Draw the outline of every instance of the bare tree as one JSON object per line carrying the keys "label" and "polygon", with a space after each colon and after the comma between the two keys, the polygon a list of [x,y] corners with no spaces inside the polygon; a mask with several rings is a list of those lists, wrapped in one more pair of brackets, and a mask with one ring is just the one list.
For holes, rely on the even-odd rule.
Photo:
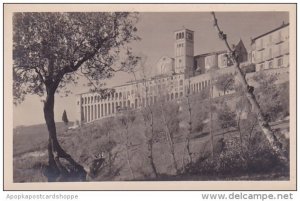
{"label": "bare tree", "polygon": [[191,99],[191,82],[189,74],[188,77],[188,81],[187,96],[186,94],[187,99],[188,113],[189,117],[188,124],[188,132],[185,138],[185,145],[183,154],[182,159],[183,168],[185,168],[184,160],[185,156],[185,151],[186,149],[189,158],[189,162],[187,163],[191,163],[193,162],[191,149],[190,140],[192,133],[193,128],[192,121],[192,116]]}
{"label": "bare tree", "polygon": [[238,77],[246,96],[255,112],[256,112],[258,123],[260,126],[264,134],[271,146],[274,151],[283,162],[287,162],[288,158],[287,157],[282,149],[282,145],[275,135],[271,129],[271,128],[268,121],[265,117],[261,109],[260,105],[259,105],[253,92],[255,87],[248,85],[245,76],[240,67],[240,62],[239,53],[235,51],[235,50],[231,48],[227,40],[227,36],[220,28],[218,24],[218,22],[214,12],[212,12],[212,14],[214,22],[214,26],[216,29],[218,33],[220,39],[223,40],[230,54],[229,56],[232,60]]}
{"label": "bare tree", "polygon": [[234,76],[230,74],[220,74],[222,75],[218,75],[214,83],[214,85],[217,89],[222,91],[224,96],[228,90],[233,90],[234,88]]}
{"label": "bare tree", "polygon": [[[54,181],[59,177],[68,180],[85,180],[86,176],[86,172],[83,167],[72,158],[61,146],[57,138],[56,126],[54,119],[54,112],[55,94],[60,92],[71,93],[66,89],[67,83],[77,83],[78,74],[82,74],[89,79],[97,84],[102,80],[112,76],[115,71],[135,66],[136,60],[127,46],[129,42],[139,39],[136,35],[136,29],[135,24],[137,20],[137,13],[112,13],[106,12],[68,13],[58,12],[54,13],[40,12],[14,13],[13,18],[13,86],[14,104],[19,103],[25,99],[25,95],[30,94],[42,96],[46,96],[43,109],[49,135],[48,146],[49,164],[47,173],[48,181]],[[60,161],[61,158],[67,160],[72,167],[67,169]],[[117,61],[121,59],[120,52],[124,52],[124,61],[118,64]],[[114,68],[114,65],[118,66],[118,69]]]}
{"label": "bare tree", "polygon": [[[141,110],[142,115],[145,127],[145,136],[147,145],[148,157],[152,171],[156,179],[158,176],[158,174],[156,166],[154,160],[154,153],[153,149],[154,143],[154,135],[155,137],[154,128],[154,115],[153,110],[149,102],[147,101],[149,96],[149,90],[147,86],[147,74],[146,65],[147,57],[141,54],[139,64],[140,62],[139,69],[136,70],[140,73],[141,80],[137,80],[136,71],[134,71],[130,72],[134,75],[135,82],[138,98],[138,102],[142,108],[145,105],[141,105],[142,101],[142,96],[141,94],[144,89],[144,93],[145,91],[146,106],[145,108]],[[142,87],[140,87],[140,82],[142,85]],[[150,129],[148,129],[148,128],[150,124]],[[149,133],[149,135],[146,134]]]}
{"label": "bare tree", "polygon": [[133,179],[135,179],[135,176],[132,168],[130,152],[131,147],[131,143],[129,130],[133,123],[135,119],[136,118],[134,114],[131,113],[131,111],[125,111],[120,118],[120,120],[122,124],[125,128],[125,132],[123,133],[121,133],[125,147],[126,159],[130,172],[132,180]]}
{"label": "bare tree", "polygon": [[177,113],[179,108],[175,107],[173,107],[172,103],[168,103],[168,105],[166,105],[164,101],[160,101],[160,106],[161,114],[164,126],[165,126],[165,131],[166,137],[170,150],[172,158],[173,164],[177,174],[179,173],[179,170],[178,165],[176,160],[175,151],[174,134],[175,134],[174,130],[174,126],[176,126],[176,122],[177,123],[175,119],[178,115]]}

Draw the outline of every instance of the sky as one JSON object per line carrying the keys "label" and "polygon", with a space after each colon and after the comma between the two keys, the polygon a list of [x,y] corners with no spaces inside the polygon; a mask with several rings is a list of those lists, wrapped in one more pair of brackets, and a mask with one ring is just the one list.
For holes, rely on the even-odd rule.
{"label": "sky", "polygon": [[[212,15],[208,12],[171,12],[167,13],[140,13],[137,26],[138,30],[137,34],[141,37],[140,41],[131,44],[134,52],[138,55],[145,55],[147,59],[145,65],[149,72],[154,72],[157,61],[163,56],[173,57],[174,53],[174,41],[173,32],[182,28],[186,28],[194,31],[194,51],[195,55],[220,50],[226,50],[224,44],[218,37],[216,31],[212,25]],[[220,27],[227,35],[230,44],[236,44],[241,38],[249,52],[251,39],[280,26],[284,22],[289,22],[289,17],[287,12],[222,12],[216,14]],[[44,123],[43,108],[42,97],[32,95],[27,97],[23,103],[13,107],[13,113],[14,127],[22,125],[31,125]],[[71,84],[67,86],[73,93],[66,97],[61,97],[57,93],[55,103],[55,121],[60,122],[62,118],[63,111],[66,110],[69,120],[74,122],[76,113],[76,107],[75,94],[87,92],[90,89],[85,85],[83,80],[77,85]],[[111,78],[105,81],[108,86],[115,86],[134,79],[133,75],[121,72]]]}

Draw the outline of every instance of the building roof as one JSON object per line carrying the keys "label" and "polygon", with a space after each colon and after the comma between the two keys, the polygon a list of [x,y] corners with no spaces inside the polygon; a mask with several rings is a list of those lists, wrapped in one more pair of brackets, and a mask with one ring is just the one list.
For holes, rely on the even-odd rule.
{"label": "building roof", "polygon": [[184,27],[181,29],[175,30],[174,33],[179,31],[186,30],[190,32],[195,32],[191,30]]}
{"label": "building roof", "polygon": [[227,53],[227,51],[225,50],[219,50],[221,51],[216,51],[202,54],[198,55],[195,55],[194,58],[199,57],[203,57],[212,55],[216,54],[220,54]]}
{"label": "building roof", "polygon": [[283,24],[281,26],[274,29],[270,31],[260,35],[256,37],[251,40],[251,43],[254,43],[254,41],[264,36],[276,31],[285,27],[289,26],[289,23],[284,23],[283,21]]}

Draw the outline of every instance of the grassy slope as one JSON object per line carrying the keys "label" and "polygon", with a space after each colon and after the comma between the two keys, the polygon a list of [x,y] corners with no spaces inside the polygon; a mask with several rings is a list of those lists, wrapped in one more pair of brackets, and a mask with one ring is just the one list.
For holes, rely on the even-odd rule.
{"label": "grassy slope", "polygon": [[[153,175],[147,159],[147,146],[145,143],[145,139],[141,133],[143,129],[138,119],[133,126],[129,127],[131,147],[129,151],[130,155],[130,160],[134,174],[132,178],[126,158],[124,142],[124,132],[126,131],[122,126],[115,122],[111,138],[115,140],[118,144],[112,149],[113,167],[113,171],[109,173],[108,163],[105,163],[98,176],[93,180],[138,180],[151,179]],[[46,150],[47,134],[46,128],[42,125],[23,128],[17,136],[15,136],[14,149],[21,149],[14,156],[14,182],[23,182],[46,181],[41,172],[41,165],[47,163],[47,154],[42,154],[36,157],[28,156],[22,158],[22,154],[39,150],[41,151]],[[89,165],[94,155],[104,150],[103,146],[107,141],[106,134],[102,128],[101,121],[84,126],[80,129],[64,132],[64,124],[58,124],[58,133],[59,139],[64,149],[73,156],[76,161],[78,161],[85,166]],[[175,170],[172,164],[169,148],[162,137],[161,141],[154,144],[154,157],[158,172],[162,175],[162,180],[175,180],[179,177],[170,177],[166,175],[175,175]],[[191,143],[191,148],[193,155],[194,161],[203,153],[210,150],[209,134],[205,133],[194,133]],[[177,164],[181,169],[184,161],[182,160],[184,144],[182,138],[178,136],[176,139],[175,149]],[[226,180],[226,178],[207,178],[198,176],[196,177],[185,177],[180,179],[193,180],[215,180],[219,179]],[[225,133],[225,137],[230,137],[238,133],[230,128]],[[215,140],[222,136],[222,133],[216,132]],[[241,178],[248,180],[247,175]]]}

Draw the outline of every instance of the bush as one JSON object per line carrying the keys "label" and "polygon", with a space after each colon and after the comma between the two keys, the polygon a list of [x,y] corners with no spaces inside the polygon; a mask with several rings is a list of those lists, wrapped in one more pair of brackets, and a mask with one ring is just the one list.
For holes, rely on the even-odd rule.
{"label": "bush", "polygon": [[186,169],[186,173],[189,174],[211,176],[223,176],[232,178],[232,176],[238,176],[248,174],[266,174],[274,172],[278,172],[287,173],[289,170],[288,164],[282,164],[282,163],[274,152],[269,145],[267,141],[261,133],[257,132],[249,142],[241,148],[240,144],[240,140],[238,136],[233,136],[224,139],[225,146],[222,152],[216,156],[216,153],[213,161],[212,157],[208,154],[201,157],[194,163],[188,165]]}

